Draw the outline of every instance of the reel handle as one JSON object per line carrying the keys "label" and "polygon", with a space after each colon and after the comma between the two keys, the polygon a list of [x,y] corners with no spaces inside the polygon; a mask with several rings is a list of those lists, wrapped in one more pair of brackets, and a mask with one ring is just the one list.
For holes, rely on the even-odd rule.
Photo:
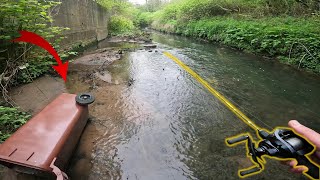
{"label": "reel handle", "polygon": [[243,176],[244,176],[254,173],[258,172],[262,169],[259,167],[255,167],[253,168],[248,170],[240,171],[240,175]]}
{"label": "reel handle", "polygon": [[313,178],[314,179],[319,179],[320,174],[320,170],[318,166],[317,166],[311,162],[310,161],[309,159],[304,156],[299,156],[295,159],[299,162],[298,163],[297,165],[302,165],[307,167],[308,169],[308,171],[304,173],[306,174]]}
{"label": "reel handle", "polygon": [[227,142],[230,146],[231,145],[245,140],[249,138],[249,136],[247,135],[242,135],[244,136],[240,136],[232,139],[228,139]]}

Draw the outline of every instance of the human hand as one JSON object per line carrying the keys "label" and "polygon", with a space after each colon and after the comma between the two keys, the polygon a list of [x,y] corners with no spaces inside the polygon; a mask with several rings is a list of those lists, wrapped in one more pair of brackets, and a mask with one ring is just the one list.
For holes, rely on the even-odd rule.
{"label": "human hand", "polygon": [[[299,134],[304,138],[314,145],[316,149],[314,153],[311,158],[314,162],[319,164],[320,160],[320,134],[313,130],[301,124],[297,121],[295,120],[291,120],[290,122],[289,120],[288,126],[292,128],[295,132]],[[307,168],[303,166],[299,166],[295,168],[293,168],[297,165],[297,161],[296,160],[292,160],[287,162],[288,165],[291,166],[291,171],[295,173],[301,173],[308,169]]]}

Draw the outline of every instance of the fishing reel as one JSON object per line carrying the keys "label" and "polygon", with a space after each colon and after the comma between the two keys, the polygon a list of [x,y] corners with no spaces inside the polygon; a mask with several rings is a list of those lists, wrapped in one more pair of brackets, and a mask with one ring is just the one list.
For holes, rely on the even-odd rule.
{"label": "fishing reel", "polygon": [[310,178],[315,179],[319,179],[320,169],[319,171],[319,166],[310,161],[306,156],[314,151],[314,147],[307,141],[303,138],[299,136],[289,129],[276,129],[272,135],[263,130],[259,130],[258,134],[262,140],[256,145],[248,134],[239,136],[234,138],[230,138],[226,141],[229,145],[233,145],[247,140],[247,149],[249,153],[251,160],[256,166],[252,168],[239,171],[239,176],[244,177],[262,172],[264,168],[262,162],[264,162],[263,156],[274,158],[276,158],[279,160],[296,159],[298,163],[297,166],[302,165],[307,167],[308,169],[304,174]]}

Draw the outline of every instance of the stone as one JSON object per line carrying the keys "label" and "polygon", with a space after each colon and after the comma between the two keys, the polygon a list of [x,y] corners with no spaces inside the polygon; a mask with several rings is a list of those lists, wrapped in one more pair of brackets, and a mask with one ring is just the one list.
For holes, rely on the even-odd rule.
{"label": "stone", "polygon": [[158,46],[154,44],[145,44],[147,45],[142,45],[146,48],[156,48]]}

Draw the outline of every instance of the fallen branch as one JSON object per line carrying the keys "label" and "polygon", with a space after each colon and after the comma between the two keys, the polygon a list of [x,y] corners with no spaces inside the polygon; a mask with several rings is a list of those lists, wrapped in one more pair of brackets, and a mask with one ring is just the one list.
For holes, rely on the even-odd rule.
{"label": "fallen branch", "polygon": [[301,58],[298,68],[299,70],[300,68],[300,66],[303,60],[307,54],[303,54],[305,55]]}
{"label": "fallen branch", "polygon": [[[315,60],[317,59],[313,56],[313,55],[305,45],[299,42],[294,42],[291,47],[289,53],[289,55],[288,64],[291,59],[291,56],[294,45],[299,44],[297,45],[301,45],[310,56]],[[306,55],[307,54],[304,55],[302,60],[300,60],[299,67],[297,68],[300,68],[300,66],[302,62],[302,61]]]}
{"label": "fallen branch", "polygon": [[225,8],[220,5],[216,5],[219,7],[223,10],[226,11],[233,12],[235,10],[232,10]]}
{"label": "fallen branch", "polygon": [[15,76],[18,71],[18,68],[14,68],[11,72],[9,76],[3,76],[7,73],[5,72],[3,73],[2,78],[0,82],[1,89],[2,93],[2,96],[6,102],[12,106],[12,107],[15,106],[16,103],[12,100],[8,93],[8,89],[11,81]]}

